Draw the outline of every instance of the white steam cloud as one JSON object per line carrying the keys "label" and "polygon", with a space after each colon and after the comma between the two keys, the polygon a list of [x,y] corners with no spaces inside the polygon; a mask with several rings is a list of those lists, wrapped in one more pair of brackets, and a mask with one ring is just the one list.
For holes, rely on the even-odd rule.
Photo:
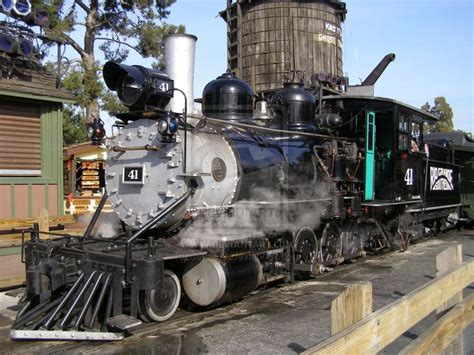
{"label": "white steam cloud", "polygon": [[[95,226],[92,232],[92,235],[108,239],[116,237],[121,230],[121,225],[120,220],[115,213],[110,213],[102,212],[99,217]],[[78,222],[87,225],[89,224],[92,218],[93,214],[84,214],[77,217]]]}
{"label": "white steam cloud", "polygon": [[307,189],[302,189],[301,193],[297,193],[291,199],[287,199],[283,194],[278,191],[261,188],[253,188],[252,195],[257,199],[253,201],[238,201],[227,213],[223,208],[209,209],[201,212],[193,222],[180,232],[177,237],[179,245],[186,247],[194,247],[207,248],[218,247],[227,242],[241,242],[257,237],[262,236],[267,232],[275,232],[294,231],[304,227],[315,229],[319,227],[322,218],[329,204],[328,196],[329,186],[321,182],[315,195],[308,193]]}

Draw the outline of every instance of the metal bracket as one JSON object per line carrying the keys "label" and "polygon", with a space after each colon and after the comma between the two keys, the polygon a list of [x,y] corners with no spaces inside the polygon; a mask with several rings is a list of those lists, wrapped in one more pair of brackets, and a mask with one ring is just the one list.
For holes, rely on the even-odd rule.
{"label": "metal bracket", "polygon": [[107,326],[108,325],[116,329],[124,331],[134,328],[142,324],[142,321],[134,317],[133,317],[123,314],[114,317],[108,318],[107,322]]}
{"label": "metal bracket", "polygon": [[32,340],[81,340],[102,341],[114,341],[121,340],[125,337],[122,333],[100,332],[75,331],[47,330],[11,330],[10,335],[11,339],[19,340],[23,340],[27,339]]}

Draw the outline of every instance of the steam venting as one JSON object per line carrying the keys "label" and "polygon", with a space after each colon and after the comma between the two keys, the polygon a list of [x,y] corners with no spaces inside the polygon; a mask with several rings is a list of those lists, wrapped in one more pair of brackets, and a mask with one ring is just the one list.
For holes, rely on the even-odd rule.
{"label": "steam venting", "polygon": [[264,236],[267,233],[278,233],[298,230],[303,227],[318,229],[329,205],[329,185],[325,187],[325,183],[321,182],[320,186],[314,197],[308,199],[308,194],[303,191],[294,195],[290,201],[281,192],[263,188],[253,188],[253,195],[257,199],[250,201],[240,201],[236,203],[229,209],[208,209],[204,212],[200,213],[190,225],[179,233],[177,237],[179,244],[184,247],[218,248],[224,244],[233,243],[240,246],[247,241],[251,243],[252,239]]}
{"label": "steam venting", "polygon": [[[118,217],[115,213],[101,213],[94,229],[92,234],[99,237],[107,239],[114,238],[120,233],[121,229],[120,219]],[[77,217],[78,222],[84,225],[88,225],[92,218],[93,214],[84,214]]]}

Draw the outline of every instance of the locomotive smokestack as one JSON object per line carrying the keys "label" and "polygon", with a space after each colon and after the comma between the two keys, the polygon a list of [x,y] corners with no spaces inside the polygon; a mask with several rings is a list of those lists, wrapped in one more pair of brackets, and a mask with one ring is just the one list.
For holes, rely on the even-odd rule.
{"label": "locomotive smokestack", "polygon": [[374,85],[390,63],[395,60],[396,55],[392,53],[385,56],[362,83],[361,85],[364,86],[372,86]]}
{"label": "locomotive smokestack", "polygon": [[[180,89],[186,94],[187,102],[187,109],[188,113],[192,113],[194,109],[194,90],[193,92],[194,80],[195,48],[197,39],[196,36],[187,34],[171,34],[164,38],[165,59],[166,71],[170,78],[174,80],[174,87]],[[175,91],[173,98],[170,103],[170,108],[172,112],[183,113],[185,105],[184,97],[179,93]]]}

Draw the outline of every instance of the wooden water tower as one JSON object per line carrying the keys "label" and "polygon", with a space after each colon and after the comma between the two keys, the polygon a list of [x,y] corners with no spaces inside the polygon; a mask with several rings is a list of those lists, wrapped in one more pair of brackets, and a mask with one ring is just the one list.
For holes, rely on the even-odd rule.
{"label": "wooden water tower", "polygon": [[256,93],[269,92],[281,88],[289,71],[297,71],[304,72],[306,85],[310,85],[310,76],[319,73],[324,73],[339,77],[343,77],[342,40],[341,24],[345,20],[346,10],[346,3],[336,0],[227,0],[227,9],[221,12],[222,18],[227,22],[228,44],[228,68],[238,77],[250,83]]}

